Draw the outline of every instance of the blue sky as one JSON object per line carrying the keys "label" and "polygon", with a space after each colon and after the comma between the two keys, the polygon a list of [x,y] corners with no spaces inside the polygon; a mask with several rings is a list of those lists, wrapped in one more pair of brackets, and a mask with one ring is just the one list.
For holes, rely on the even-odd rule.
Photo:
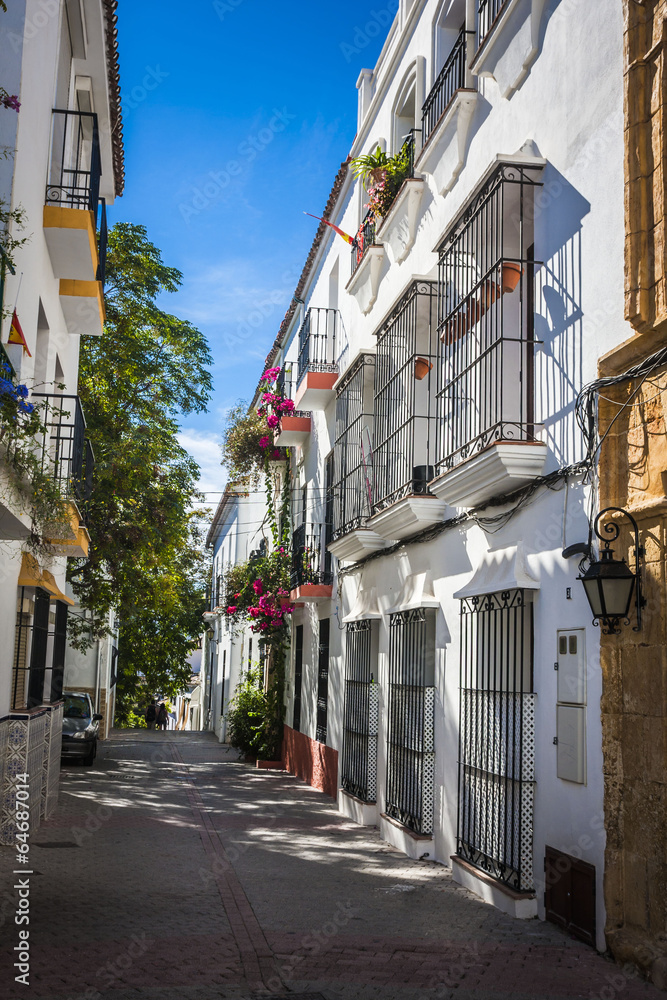
{"label": "blue sky", "polygon": [[183,289],[163,301],[164,307],[196,324],[208,337],[214,357],[215,393],[208,414],[184,419],[182,440],[202,466],[202,488],[213,493],[224,487],[224,472],[219,465],[219,443],[227,409],[241,398],[250,398],[297,281],[318,224],[302,212],[321,214],[340,162],[346,158],[356,131],[356,80],[361,68],[375,65],[398,0],[340,0],[335,4],[298,0],[280,3],[269,0],[119,0],[119,34],[126,162],[126,194],[110,209],[110,220],[142,223],[168,263],[184,272]]}

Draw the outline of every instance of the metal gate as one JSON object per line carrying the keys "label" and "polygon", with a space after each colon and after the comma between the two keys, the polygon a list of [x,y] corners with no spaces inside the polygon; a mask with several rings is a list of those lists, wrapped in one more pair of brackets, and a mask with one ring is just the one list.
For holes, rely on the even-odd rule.
{"label": "metal gate", "polygon": [[390,652],[389,656],[390,678],[386,813],[416,833],[429,834],[433,832],[434,724],[435,613],[425,608],[392,614],[390,620]]}
{"label": "metal gate", "polygon": [[457,852],[461,857],[517,891],[531,891],[533,887],[532,857],[534,780],[534,720],[535,696],[532,692],[533,634],[532,605],[522,589],[462,600],[461,605],[461,663],[458,828]]}
{"label": "metal gate", "polygon": [[377,783],[378,690],[372,672],[372,620],[360,621],[347,623],[346,642],[346,671],[342,771],[342,787],[349,793],[366,802],[376,802]]}

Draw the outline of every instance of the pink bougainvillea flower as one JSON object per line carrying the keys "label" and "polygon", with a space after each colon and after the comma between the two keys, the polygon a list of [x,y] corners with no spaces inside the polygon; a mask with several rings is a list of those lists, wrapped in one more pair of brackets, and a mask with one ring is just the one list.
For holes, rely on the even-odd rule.
{"label": "pink bougainvillea flower", "polygon": [[266,435],[259,439],[259,446],[264,449],[269,447],[271,441],[270,436]]}
{"label": "pink bougainvillea flower", "polygon": [[270,429],[274,429],[278,426],[279,422],[279,418],[277,414],[272,414],[267,417],[267,423]]}
{"label": "pink bougainvillea flower", "polygon": [[273,460],[274,459],[279,459],[281,458],[281,454],[279,449],[278,448],[274,448],[272,455]]}
{"label": "pink bougainvillea flower", "polygon": [[270,368],[263,374],[260,381],[275,381],[280,373],[280,368]]}
{"label": "pink bougainvillea flower", "polygon": [[279,552],[284,555],[285,551],[284,547],[280,546],[279,548]]}
{"label": "pink bougainvillea flower", "polygon": [[290,413],[294,411],[294,404],[293,400],[289,399],[284,399],[281,403],[281,407],[283,412]]}
{"label": "pink bougainvillea flower", "polygon": [[227,609],[227,613],[231,615],[235,613],[238,607],[230,605]]}
{"label": "pink bougainvillea flower", "polygon": [[263,593],[263,585],[261,579],[257,578],[252,584],[255,594],[259,596]]}

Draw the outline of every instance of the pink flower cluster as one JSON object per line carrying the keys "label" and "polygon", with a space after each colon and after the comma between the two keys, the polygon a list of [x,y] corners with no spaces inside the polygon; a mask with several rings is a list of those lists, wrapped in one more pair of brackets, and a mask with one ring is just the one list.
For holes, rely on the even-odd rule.
{"label": "pink flower cluster", "polygon": [[[277,596],[266,594],[259,596],[258,605],[248,608],[248,613],[254,622],[251,626],[252,632],[264,632],[281,627],[284,621],[284,615],[291,614],[295,607],[287,601],[280,599],[288,595],[285,591],[280,590]],[[261,594],[261,581],[255,581],[253,587],[257,594]]]}
{"label": "pink flower cluster", "polygon": [[0,105],[8,109],[12,109],[18,112],[21,105],[16,95],[10,95],[6,93],[0,93]]}
{"label": "pink flower cluster", "polygon": [[[281,417],[294,411],[294,401],[266,389],[261,396],[262,405],[258,408],[257,412],[260,417],[266,417],[268,428],[273,431],[279,427]],[[271,368],[266,371],[260,381],[268,383],[274,383],[280,373],[280,368]],[[267,436],[263,436],[259,443],[261,448],[265,449],[271,447],[271,439]],[[280,452],[274,449],[273,458],[280,458]]]}

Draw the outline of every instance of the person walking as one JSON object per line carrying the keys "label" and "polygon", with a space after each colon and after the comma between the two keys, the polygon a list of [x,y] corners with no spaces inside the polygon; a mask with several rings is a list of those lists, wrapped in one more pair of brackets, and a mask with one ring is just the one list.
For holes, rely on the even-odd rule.
{"label": "person walking", "polygon": [[158,711],[155,700],[154,698],[147,708],[145,714],[146,725],[149,730],[152,730],[156,728],[156,722]]}
{"label": "person walking", "polygon": [[161,703],[158,710],[157,715],[157,724],[159,729],[166,731],[168,719],[168,713],[165,704]]}

